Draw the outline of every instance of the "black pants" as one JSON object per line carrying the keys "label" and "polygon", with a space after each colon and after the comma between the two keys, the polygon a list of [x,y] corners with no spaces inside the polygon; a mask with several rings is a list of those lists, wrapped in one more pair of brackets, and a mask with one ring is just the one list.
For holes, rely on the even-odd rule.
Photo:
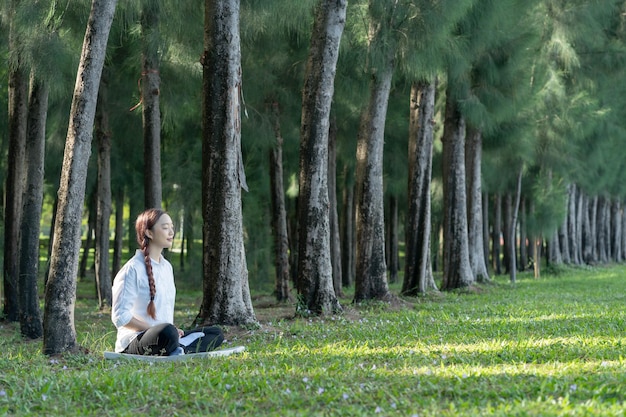
{"label": "black pants", "polygon": [[[179,347],[179,338],[178,329],[172,324],[163,323],[163,324],[156,325],[138,335],[123,352],[131,354],[167,356],[171,354],[175,349]],[[203,327],[186,331],[185,335],[194,332],[201,332],[206,333],[204,337],[198,339],[188,346],[184,347],[185,353],[189,353],[204,352],[213,350],[220,346],[224,340],[224,335],[220,328],[216,326]]]}

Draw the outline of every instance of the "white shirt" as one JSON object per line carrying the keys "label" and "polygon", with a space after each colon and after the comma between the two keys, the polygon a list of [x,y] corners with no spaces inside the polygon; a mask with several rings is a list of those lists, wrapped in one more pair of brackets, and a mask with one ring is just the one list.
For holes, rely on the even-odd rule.
{"label": "white shirt", "polygon": [[156,319],[152,319],[147,312],[147,306],[150,300],[148,277],[143,252],[137,250],[134,257],[125,264],[115,277],[112,290],[112,306],[111,319],[117,330],[117,338],[115,346],[115,352],[122,352],[140,332],[125,327],[133,317],[141,320],[152,326],[162,323],[173,323],[176,291],[174,282],[173,269],[170,263],[162,256],[159,261],[151,260],[156,292],[154,301],[156,309]]}

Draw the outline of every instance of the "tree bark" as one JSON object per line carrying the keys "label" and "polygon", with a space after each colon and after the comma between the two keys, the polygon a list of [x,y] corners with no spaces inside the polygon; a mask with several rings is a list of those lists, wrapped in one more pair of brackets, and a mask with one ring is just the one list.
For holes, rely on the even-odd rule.
{"label": "tree bark", "polygon": [[356,196],[356,273],[354,302],[373,299],[386,299],[389,295],[386,273],[384,209],[383,172],[383,154],[385,121],[392,79],[393,67],[390,61],[388,66],[373,76],[370,91],[370,99],[360,127],[357,141]]}
{"label": "tree bark", "polygon": [[465,163],[467,178],[467,195],[469,259],[474,278],[478,282],[489,282],[490,278],[484,258],[483,237],[483,229],[482,222],[483,218],[482,199],[482,175],[481,171],[482,157],[482,131],[470,127],[467,131],[467,141],[465,147]]}
{"label": "tree bark", "polygon": [[493,268],[496,275],[502,275],[501,260],[501,244],[502,222],[502,201],[501,194],[498,193],[494,195],[494,217],[492,235],[492,258]]}
{"label": "tree bark", "polygon": [[337,156],[336,152],[337,132],[336,122],[332,117],[330,123],[328,153],[328,179],[329,211],[330,243],[330,249],[333,283],[334,290],[337,297],[343,297],[343,280],[342,275],[340,235],[337,198],[336,173]]}
{"label": "tree bark", "polygon": [[449,86],[446,92],[446,100],[444,130],[442,138],[443,146],[443,192],[444,196],[443,271],[443,278],[442,289],[449,290],[470,286],[474,283],[474,279],[469,258],[467,212],[467,206],[465,188],[465,134],[466,130],[465,121],[459,110],[457,101],[452,95],[452,88]]}
{"label": "tree bark", "polygon": [[124,187],[121,186],[117,188],[115,195],[115,227],[114,246],[111,277],[115,277],[122,266],[123,247],[124,229]]}
{"label": "tree bark", "polygon": [[344,180],[342,196],[343,205],[341,227],[341,239],[342,271],[342,282],[344,287],[349,287],[354,281],[354,276],[355,272],[354,265],[354,185],[350,178],[351,176],[347,164],[344,168]]}
{"label": "tree bark", "polygon": [[45,83],[35,78],[31,71],[31,86],[29,102],[27,136],[25,150],[26,156],[26,183],[21,230],[18,289],[20,313],[20,329],[23,336],[33,339],[40,338],[43,334],[41,313],[39,305],[38,282],[40,248],[39,243],[44,187],[45,131],[47,115],[49,88]]}
{"label": "tree bark", "polygon": [[241,58],[239,30],[239,0],[205,0],[205,21],[203,65],[203,100],[202,113],[203,147],[202,168],[203,250],[203,300],[195,325],[214,323],[233,325],[256,323],[250,295],[243,235],[241,188],[247,190],[241,147]]}
{"label": "tree bark", "polygon": [[278,102],[271,102],[271,112],[273,123],[276,142],[274,146],[270,151],[270,176],[272,211],[272,231],[274,235],[275,271],[275,294],[277,301],[281,302],[290,300],[290,296],[289,285],[290,281],[289,254],[289,242],[288,237],[283,178],[283,155],[282,151],[283,139],[280,127],[280,112]]}
{"label": "tree bark", "polygon": [[584,194],[581,189],[577,187],[576,204],[575,228],[576,250],[576,255],[577,263],[580,265],[584,264],[583,253],[583,225],[585,212],[583,211],[584,203]]}
{"label": "tree bark", "polygon": [[389,207],[389,219],[388,236],[386,240],[388,243],[388,256],[389,282],[394,283],[398,282],[399,260],[398,221],[398,197],[392,194],[389,199],[390,202]]}
{"label": "tree bark", "polygon": [[563,263],[563,260],[560,248],[560,241],[559,234],[557,230],[555,230],[552,235],[552,237],[549,242],[549,252],[548,256],[549,264],[559,265]]}
{"label": "tree bark", "polygon": [[516,232],[517,226],[522,184],[523,166],[520,166],[518,173],[515,198],[512,209],[512,218],[510,224],[510,228],[508,232],[510,241],[509,251],[510,267],[510,281],[515,284],[516,280],[517,267],[516,256]]}
{"label": "tree bark", "polygon": [[[6,177],[4,209],[4,255],[3,260],[4,298],[3,315],[6,320],[13,322],[19,321],[19,298],[18,291],[19,269],[19,246],[14,243],[20,242],[20,225],[22,213],[22,200],[25,174],[24,170],[28,109],[28,77],[22,66],[19,50],[20,46],[16,27],[17,23],[11,19],[9,30],[9,50],[13,52],[15,59],[9,69],[8,80],[8,162]],[[14,9],[19,1],[12,1],[10,7]]]}
{"label": "tree bark", "polygon": [[74,322],[74,308],[76,296],[76,282],[80,244],[80,229],[85,192],[88,162],[90,154],[99,83],[106,53],[106,47],[117,0],[93,0],[85,34],[73,97],[58,196],[59,203],[55,226],[55,236],[51,259],[50,274],[46,288],[45,298],[43,351],[47,354],[54,354],[75,350],[77,346]]}
{"label": "tree bark", "polygon": [[108,115],[109,107],[108,103],[106,73],[101,80],[96,116],[96,143],[98,152],[97,157],[97,201],[95,227],[95,276],[99,308],[111,307],[112,299],[112,282],[109,257],[110,237],[110,224],[112,198],[111,194],[111,134]]}
{"label": "tree bark", "polygon": [[583,199],[582,210],[582,236],[581,240],[582,250],[582,259],[584,263],[589,265],[594,263],[593,256],[593,239],[591,223],[590,219],[591,209],[591,199],[585,194],[581,193]]}
{"label": "tree bark", "polygon": [[[511,240],[511,233],[510,235],[513,210],[513,197],[509,191],[504,195],[503,204],[502,230],[503,248],[502,255],[505,272],[510,275],[511,263],[511,258],[510,260],[511,253],[515,254],[515,248],[514,241]],[[510,248],[513,244],[513,249]]]}
{"label": "tree bark", "polygon": [[490,255],[489,246],[490,241],[489,224],[489,194],[483,191],[482,196],[482,206],[483,210],[482,213],[483,219],[482,223],[483,227],[483,254],[485,265],[488,266],[489,264],[489,253]]}
{"label": "tree bark", "polygon": [[401,293],[405,295],[414,296],[420,293],[425,293],[429,290],[437,290],[433,277],[431,259],[431,200],[432,156],[434,131],[435,98],[437,82],[435,78],[429,82],[421,83],[413,83],[411,87],[409,129],[409,144],[408,155],[409,161],[408,196],[408,209],[406,231],[405,256],[405,273]]}
{"label": "tree bark", "polygon": [[622,210],[620,214],[621,226],[621,252],[619,261],[622,262],[626,259],[626,210],[624,210],[624,205],[622,201]]}
{"label": "tree bark", "polygon": [[299,235],[298,242],[298,267],[297,290],[300,298],[298,308],[317,314],[326,314],[342,311],[333,288],[332,268],[330,258],[330,241],[328,186],[328,141],[330,112],[334,88],[334,81],[341,37],[345,25],[347,4],[347,0],[320,0],[316,6],[310,50],[305,72],[305,78],[302,103],[298,216]]}
{"label": "tree bark", "polygon": [[598,200],[597,217],[596,219],[597,229],[598,261],[603,264],[606,264],[608,261],[608,252],[607,248],[608,236],[608,231],[606,226],[607,212],[608,202],[606,197],[600,196]]}
{"label": "tree bark", "polygon": [[143,0],[141,18],[142,48],[142,59],[141,90],[144,149],[144,184],[145,208],[160,208],[162,203],[161,154],[160,78],[160,68],[158,52],[159,42],[159,35],[160,2],[156,1]]}
{"label": "tree bark", "polygon": [[97,190],[93,190],[89,193],[89,197],[87,201],[87,214],[88,218],[87,223],[87,228],[85,242],[83,246],[82,256],[80,262],[78,276],[81,280],[86,278],[87,264],[89,258],[89,254],[93,245],[96,221],[97,203]]}
{"label": "tree bark", "polygon": [[577,188],[574,184],[570,184],[568,188],[568,194],[567,227],[568,245],[570,252],[570,262],[575,265],[580,265],[578,238],[577,205]]}
{"label": "tree bark", "polygon": [[612,226],[611,228],[613,232],[612,235],[612,240],[611,244],[612,248],[612,256],[611,260],[615,262],[621,262],[621,254],[622,250],[621,246],[622,224],[621,207],[621,203],[618,199],[612,200],[611,211],[612,211],[611,218]]}
{"label": "tree bark", "polygon": [[592,258],[594,263],[598,262],[599,258],[598,241],[598,229],[597,225],[598,205],[598,197],[597,195],[593,197],[591,204],[589,216],[590,216],[591,241],[592,251]]}
{"label": "tree bark", "polygon": [[519,264],[518,268],[520,271],[524,271],[528,265],[528,257],[529,249],[527,231],[527,215],[526,200],[523,195],[521,197],[519,211]]}
{"label": "tree bark", "polygon": [[560,249],[562,260],[564,264],[570,264],[571,262],[570,240],[568,235],[569,229],[568,225],[569,217],[569,198],[565,203],[565,216],[558,230]]}

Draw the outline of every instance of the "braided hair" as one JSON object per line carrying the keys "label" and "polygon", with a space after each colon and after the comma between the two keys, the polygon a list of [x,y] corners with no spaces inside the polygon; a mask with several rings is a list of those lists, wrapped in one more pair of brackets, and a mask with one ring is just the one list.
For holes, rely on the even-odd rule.
{"label": "braided hair", "polygon": [[150,295],[150,301],[147,307],[147,314],[154,319],[156,319],[156,310],[154,302],[156,293],[156,289],[149,250],[150,240],[145,231],[152,229],[159,219],[166,212],[160,209],[153,208],[144,211],[138,216],[135,224],[137,241],[144,257],[148,279]]}

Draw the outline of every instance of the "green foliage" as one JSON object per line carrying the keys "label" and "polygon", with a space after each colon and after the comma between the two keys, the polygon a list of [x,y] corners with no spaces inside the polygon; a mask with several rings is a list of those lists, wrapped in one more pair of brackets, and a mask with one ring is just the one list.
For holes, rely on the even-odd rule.
{"label": "green foliage", "polygon": [[[78,340],[90,352],[49,358],[40,353],[40,342],[24,342],[13,324],[0,327],[0,368],[0,413],[15,416],[38,414],[71,416],[96,415],[181,415],[214,414],[248,416],[312,416],[323,415],[352,416],[388,415],[393,416],[433,416],[592,415],[615,416],[623,414],[626,363],[622,352],[626,315],[622,307],[626,290],[623,265],[610,268],[561,270],[558,276],[545,275],[539,281],[522,274],[516,284],[509,284],[506,277],[496,277],[496,282],[468,293],[448,293],[408,299],[392,308],[384,303],[372,303],[346,308],[343,314],[319,319],[294,316],[294,306],[257,307],[262,325],[258,328],[225,328],[227,346],[246,345],[246,352],[225,358],[164,363],[106,361],[102,357],[102,350],[111,350],[116,337],[108,313],[96,310],[94,299],[79,299],[76,309]],[[175,317],[180,326],[188,326],[194,318],[199,293],[179,291]]]}

